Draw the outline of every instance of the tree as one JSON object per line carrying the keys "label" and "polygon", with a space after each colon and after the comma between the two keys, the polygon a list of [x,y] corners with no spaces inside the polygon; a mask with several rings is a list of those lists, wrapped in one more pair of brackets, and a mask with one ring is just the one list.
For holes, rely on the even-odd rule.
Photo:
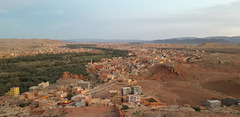
{"label": "tree", "polygon": [[201,110],[201,108],[199,107],[193,107],[193,108],[195,111],[200,112]]}
{"label": "tree", "polygon": [[151,102],[155,102],[155,100],[153,100],[152,98],[147,101]]}
{"label": "tree", "polygon": [[73,96],[73,94],[71,93],[67,93],[69,94],[65,97],[69,100],[71,100],[71,99]]}
{"label": "tree", "polygon": [[122,105],[121,111],[122,110],[126,110],[130,108],[126,105]]}

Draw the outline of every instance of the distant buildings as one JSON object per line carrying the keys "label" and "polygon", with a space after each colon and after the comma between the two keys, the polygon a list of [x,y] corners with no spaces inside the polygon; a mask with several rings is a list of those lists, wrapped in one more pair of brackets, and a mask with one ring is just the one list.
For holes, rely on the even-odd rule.
{"label": "distant buildings", "polygon": [[27,92],[20,94],[22,95],[27,99],[33,99],[34,97],[34,93],[32,92]]}
{"label": "distant buildings", "polygon": [[56,91],[56,97],[58,98],[62,98],[67,96],[67,93],[62,91],[58,91],[57,93]]}
{"label": "distant buildings", "polygon": [[78,86],[79,86],[84,89],[90,89],[90,82],[78,82]]}
{"label": "distant buildings", "polygon": [[77,94],[81,93],[82,88],[80,87],[74,87],[76,88],[72,88],[72,92],[73,94]]}
{"label": "distant buildings", "polygon": [[125,96],[131,94],[136,95],[140,95],[142,90],[141,87],[142,86],[132,86],[131,88],[129,87],[122,87],[121,90],[123,96]]}
{"label": "distant buildings", "polygon": [[19,87],[13,87],[9,89],[11,90],[7,92],[6,95],[11,96],[15,96],[20,94]]}
{"label": "distant buildings", "polygon": [[43,82],[39,84],[38,83],[38,88],[41,89],[43,89],[49,86],[49,82],[45,82],[47,83]]}
{"label": "distant buildings", "polygon": [[80,107],[91,106],[92,104],[92,96],[90,95],[86,96],[86,95],[79,94],[79,95],[72,97],[72,100],[76,101],[75,106]]}
{"label": "distant buildings", "polygon": [[46,87],[49,87],[49,82],[43,82],[39,84],[37,85],[39,86],[33,86],[29,88],[29,91],[32,92],[36,90],[48,88]]}

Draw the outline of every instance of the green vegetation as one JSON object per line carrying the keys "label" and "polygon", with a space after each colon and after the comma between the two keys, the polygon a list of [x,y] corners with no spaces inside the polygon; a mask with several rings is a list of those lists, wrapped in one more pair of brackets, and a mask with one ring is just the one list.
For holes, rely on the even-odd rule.
{"label": "green vegetation", "polygon": [[71,93],[67,93],[69,94],[65,97],[69,100],[71,100],[71,99],[73,96],[73,94]]}
{"label": "green vegetation", "polygon": [[126,110],[130,108],[126,105],[122,105],[121,111],[122,110]]}
{"label": "green vegetation", "polygon": [[101,60],[102,59],[107,58],[118,57],[122,56],[123,57],[127,56],[127,51],[119,50],[103,49],[101,50],[105,53],[98,54],[94,53],[76,53],[54,54],[41,54],[33,56],[24,56],[16,58],[6,59],[0,59],[0,96],[5,94],[11,87],[16,86],[20,87],[20,91],[23,92],[27,92],[29,87],[37,85],[39,83],[49,81],[50,83],[54,83],[58,79],[59,79],[63,72],[67,71],[73,74],[84,75],[88,75],[85,71],[85,65],[92,60],[96,62]]}
{"label": "green vegetation", "polygon": [[154,102],[156,101],[151,98],[147,100],[150,102]]}
{"label": "green vegetation", "polygon": [[30,102],[26,103],[22,103],[18,106],[23,107],[30,105],[32,103]]}
{"label": "green vegetation", "polygon": [[195,111],[200,112],[201,110],[201,108],[199,107],[192,107]]}
{"label": "green vegetation", "polygon": [[128,53],[128,51],[122,50],[117,50],[113,49],[101,48],[95,46],[97,45],[91,44],[73,44],[75,45],[70,44],[65,47],[72,49],[84,48],[91,49],[100,50],[104,52],[106,54],[108,54],[112,56],[113,57],[121,57],[119,56],[123,57],[126,57]]}

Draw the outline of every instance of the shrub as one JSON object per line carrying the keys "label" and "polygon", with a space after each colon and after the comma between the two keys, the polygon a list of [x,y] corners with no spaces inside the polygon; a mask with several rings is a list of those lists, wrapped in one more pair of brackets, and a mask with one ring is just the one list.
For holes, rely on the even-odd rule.
{"label": "shrub", "polygon": [[193,107],[193,108],[195,111],[200,112],[201,110],[201,108],[199,107]]}
{"label": "shrub", "polygon": [[155,102],[155,100],[153,100],[152,98],[147,101],[151,102]]}
{"label": "shrub", "polygon": [[30,105],[32,103],[28,102],[30,103],[22,103],[18,106],[23,107]]}
{"label": "shrub", "polygon": [[126,110],[130,108],[126,105],[122,105],[121,111],[122,110]]}
{"label": "shrub", "polygon": [[72,100],[70,99],[74,96],[72,95],[74,94],[70,93],[65,97],[69,100]]}

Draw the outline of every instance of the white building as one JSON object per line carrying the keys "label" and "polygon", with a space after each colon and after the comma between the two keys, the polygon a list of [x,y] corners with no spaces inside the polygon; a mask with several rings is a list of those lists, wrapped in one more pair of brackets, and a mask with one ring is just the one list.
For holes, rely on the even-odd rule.
{"label": "white building", "polygon": [[140,104],[140,96],[138,95],[128,95],[127,98],[127,102],[130,103]]}
{"label": "white building", "polygon": [[204,103],[205,106],[210,107],[221,107],[221,101],[217,100],[206,100]]}

